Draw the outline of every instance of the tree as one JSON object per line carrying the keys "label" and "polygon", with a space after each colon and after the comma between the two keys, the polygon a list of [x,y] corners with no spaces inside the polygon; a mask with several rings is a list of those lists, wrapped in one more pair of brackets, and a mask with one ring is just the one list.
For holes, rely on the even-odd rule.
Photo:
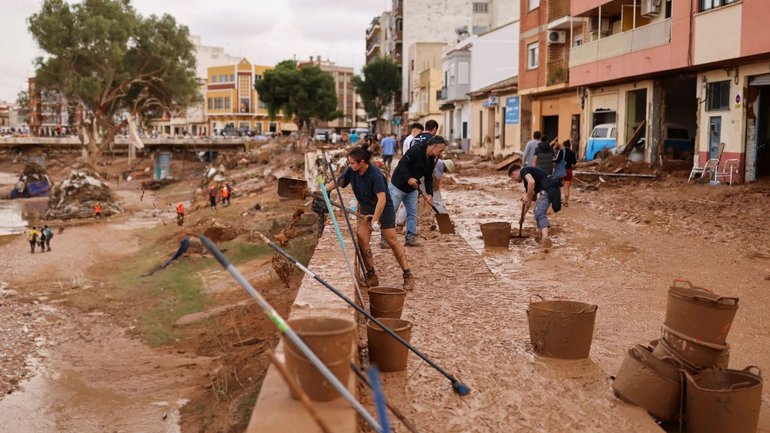
{"label": "tree", "polygon": [[305,66],[298,68],[296,62],[291,59],[278,63],[274,69],[266,71],[263,78],[255,83],[255,88],[259,95],[260,100],[266,104],[270,118],[274,119],[280,111],[287,119],[296,116],[298,127],[302,130],[309,126],[313,120],[320,120],[329,121],[337,118],[341,115],[337,108],[337,99],[335,81],[331,74],[323,71],[317,66]]}
{"label": "tree", "polygon": [[60,91],[68,101],[79,104],[84,110],[82,123],[87,139],[88,162],[93,165],[107,146],[127,123],[126,114],[139,117],[151,111],[179,112],[188,105],[200,99],[198,84],[195,74],[196,62],[187,27],[176,23],[175,19],[169,15],[143,17],[134,10],[129,0],[84,0],[80,3],[70,4],[64,0],[44,0],[40,10],[28,19],[28,29],[40,47],[46,54],[36,59],[36,83],[39,88]]}
{"label": "tree", "polygon": [[375,126],[375,132],[379,129],[379,125],[387,107],[392,103],[396,92],[401,91],[401,67],[391,59],[386,57],[378,57],[367,63],[363,68],[363,76],[355,76],[353,79],[353,84],[361,98],[367,115],[377,119]]}

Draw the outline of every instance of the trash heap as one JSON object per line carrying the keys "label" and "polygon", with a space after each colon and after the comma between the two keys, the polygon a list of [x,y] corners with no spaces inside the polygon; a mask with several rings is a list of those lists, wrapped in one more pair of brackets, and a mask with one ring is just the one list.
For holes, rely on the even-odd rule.
{"label": "trash heap", "polygon": [[752,433],[756,431],[761,401],[762,379],[758,368],[751,366],[743,370],[728,370],[730,347],[726,340],[738,307],[738,298],[724,297],[709,290],[697,287],[684,280],[678,280],[669,288],[666,315],[660,339],[652,342],[647,346],[637,344],[630,348],[616,376],[613,386],[616,397],[643,408],[660,421],[678,421],[686,423],[688,433]]}
{"label": "trash heap", "polygon": [[49,199],[48,206],[43,218],[47,220],[56,219],[89,218],[94,216],[94,205],[98,203],[102,206],[102,215],[107,216],[122,213],[122,209],[117,200],[112,194],[109,187],[94,170],[87,168],[72,169],[70,176],[55,186]]}
{"label": "trash heap", "polygon": [[46,170],[39,164],[35,162],[29,162],[25,167],[16,184],[10,193],[10,199],[46,196],[49,194],[50,190],[51,181]]}

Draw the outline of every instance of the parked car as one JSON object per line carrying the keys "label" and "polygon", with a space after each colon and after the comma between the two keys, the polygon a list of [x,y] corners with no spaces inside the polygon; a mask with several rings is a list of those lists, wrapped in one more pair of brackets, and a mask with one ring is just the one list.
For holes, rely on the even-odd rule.
{"label": "parked car", "polygon": [[694,149],[694,142],[689,130],[686,126],[674,124],[666,124],[664,143],[664,152],[667,153],[671,152],[675,157],[688,153],[692,153]]}
{"label": "parked car", "polygon": [[609,123],[607,124],[600,124],[595,126],[588,140],[585,159],[589,161],[593,160],[598,153],[605,149],[614,149],[617,145],[617,125],[613,123]]}
{"label": "parked car", "polygon": [[317,128],[315,131],[314,136],[314,140],[318,141],[327,142],[331,133],[329,130]]}

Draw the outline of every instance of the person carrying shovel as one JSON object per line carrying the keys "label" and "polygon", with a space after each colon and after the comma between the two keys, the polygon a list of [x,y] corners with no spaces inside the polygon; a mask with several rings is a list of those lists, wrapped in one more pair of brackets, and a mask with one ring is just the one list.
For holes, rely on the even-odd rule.
{"label": "person carrying shovel", "polygon": [[361,147],[355,147],[348,154],[348,167],[338,179],[332,181],[325,185],[326,192],[332,191],[337,183],[343,188],[350,184],[358,202],[356,236],[366,269],[366,275],[369,287],[374,287],[380,284],[375,270],[372,251],[370,245],[371,233],[380,228],[382,236],[391,248],[397,261],[403,272],[403,288],[408,291],[414,289],[415,281],[410,270],[405,250],[396,238],[395,221],[395,209],[393,205],[385,178],[378,168],[370,164],[371,153]]}
{"label": "person carrying shovel", "polygon": [[536,194],[538,195],[536,200],[534,214],[538,228],[541,234],[541,242],[544,246],[548,246],[551,242],[548,238],[548,230],[550,223],[547,217],[547,212],[549,205],[555,213],[561,211],[561,200],[560,183],[558,179],[548,174],[545,170],[535,167],[529,167],[521,168],[512,164],[508,171],[509,177],[516,182],[524,184],[525,192],[521,199],[523,210],[519,222],[522,225],[526,213],[527,213]]}

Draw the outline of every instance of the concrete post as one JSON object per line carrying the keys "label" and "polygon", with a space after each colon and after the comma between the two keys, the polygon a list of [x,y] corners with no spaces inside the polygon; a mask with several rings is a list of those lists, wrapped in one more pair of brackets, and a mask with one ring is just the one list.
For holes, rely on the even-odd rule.
{"label": "concrete post", "polygon": [[652,166],[660,166],[660,157],[664,152],[664,138],[665,100],[665,91],[662,80],[653,80],[651,103],[649,105],[651,108],[648,115],[647,143],[646,156],[645,160]]}

